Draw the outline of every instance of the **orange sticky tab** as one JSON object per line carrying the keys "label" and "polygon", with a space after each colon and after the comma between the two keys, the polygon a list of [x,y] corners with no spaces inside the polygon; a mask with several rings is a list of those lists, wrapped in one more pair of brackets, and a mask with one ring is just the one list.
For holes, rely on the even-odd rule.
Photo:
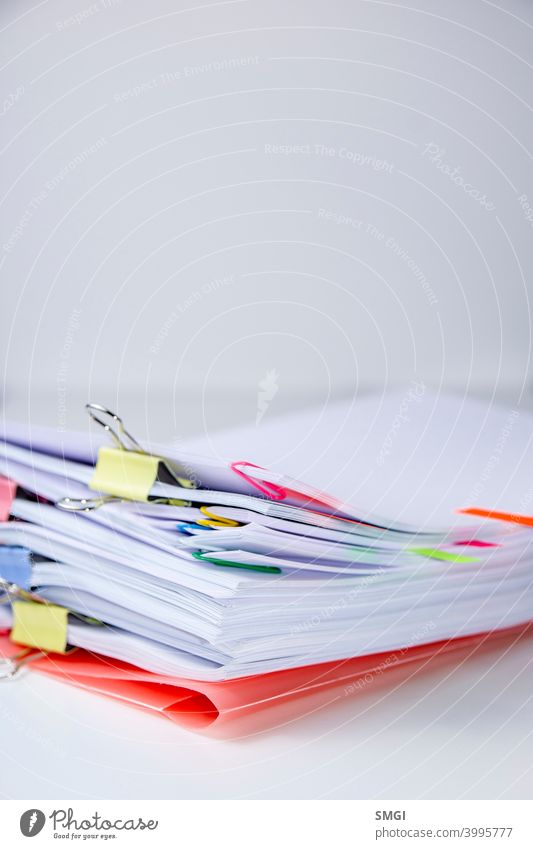
{"label": "orange sticky tab", "polygon": [[529,516],[510,513],[490,510],[479,508],[470,507],[468,508],[463,508],[458,510],[459,513],[485,518],[493,519],[533,527],[533,516]]}

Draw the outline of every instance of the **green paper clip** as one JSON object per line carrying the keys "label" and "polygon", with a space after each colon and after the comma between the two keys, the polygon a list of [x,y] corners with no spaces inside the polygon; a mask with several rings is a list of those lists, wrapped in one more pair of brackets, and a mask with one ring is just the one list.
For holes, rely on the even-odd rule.
{"label": "green paper clip", "polygon": [[192,552],[192,556],[196,559],[213,565],[226,567],[239,568],[248,570],[274,574],[279,574],[283,571],[278,567],[265,566],[248,564],[235,563],[235,562],[214,558],[212,554],[208,555],[205,555],[200,552]]}

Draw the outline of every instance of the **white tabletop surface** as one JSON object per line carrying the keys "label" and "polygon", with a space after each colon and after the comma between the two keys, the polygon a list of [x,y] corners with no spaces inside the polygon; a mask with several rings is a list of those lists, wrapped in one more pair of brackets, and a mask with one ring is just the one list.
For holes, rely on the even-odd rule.
{"label": "white tabletop surface", "polygon": [[450,667],[444,677],[441,671],[428,672],[399,684],[390,679],[282,726],[244,739],[225,741],[197,736],[168,721],[29,672],[17,681],[1,684],[1,793],[3,798],[293,798],[396,798],[531,798],[533,787],[533,747],[531,713],[533,691],[532,658],[533,639],[529,638],[509,651],[498,650]]}
{"label": "white tabletop surface", "polygon": [[[533,638],[528,636],[515,645],[500,646],[468,660],[400,679],[382,676],[376,684],[319,710],[307,708],[304,716],[262,733],[227,741],[199,736],[162,719],[28,671],[16,681],[0,683],[1,756],[0,795],[4,798],[321,798],[531,798],[533,787],[533,741],[531,717],[533,690],[532,658]],[[7,404],[11,415],[22,415],[22,405]],[[46,416],[33,404],[33,415],[46,423]]]}

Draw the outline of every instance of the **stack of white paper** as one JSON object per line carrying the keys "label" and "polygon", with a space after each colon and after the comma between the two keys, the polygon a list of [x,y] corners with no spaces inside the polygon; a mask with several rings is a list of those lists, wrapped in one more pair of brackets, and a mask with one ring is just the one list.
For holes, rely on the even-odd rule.
{"label": "stack of white paper", "polygon": [[[176,479],[155,480],[147,501],[119,498],[85,512],[57,507],[63,498],[93,500],[101,495],[89,487],[101,446],[110,444],[104,436],[65,434],[6,426],[0,454],[0,473],[20,486],[9,507],[11,520],[0,524],[0,544],[31,552],[31,574],[26,591],[69,610],[68,642],[154,671],[205,680],[220,680],[406,647],[518,625],[533,619],[533,535],[523,521],[501,521],[457,513],[458,508],[475,506],[524,518],[533,499],[532,414],[411,390],[401,395],[339,403],[224,434],[177,449],[170,445],[142,446],[164,461]],[[11,626],[11,607],[1,605],[0,626]],[[11,598],[17,591],[12,579],[7,588]]]}

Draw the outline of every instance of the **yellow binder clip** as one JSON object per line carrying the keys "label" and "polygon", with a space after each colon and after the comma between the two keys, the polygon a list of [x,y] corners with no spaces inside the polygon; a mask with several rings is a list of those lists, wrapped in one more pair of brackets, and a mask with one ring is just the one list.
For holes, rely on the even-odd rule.
{"label": "yellow binder clip", "polygon": [[[114,443],[113,447],[100,447],[93,476],[89,483],[90,488],[104,495],[94,499],[77,499],[65,498],[60,500],[57,505],[65,510],[87,512],[108,503],[121,500],[148,501],[153,486],[156,481],[185,488],[194,488],[195,484],[189,478],[180,476],[164,458],[147,453],[126,429],[121,418],[99,404],[91,403],[85,405],[90,417],[108,433]],[[176,506],[190,506],[188,501],[172,500]]]}
{"label": "yellow binder clip", "polygon": [[68,609],[57,605],[32,601],[12,601],[13,625],[10,637],[13,642],[26,646],[39,649],[42,653],[51,652],[65,654],[67,650],[67,639]]}
{"label": "yellow binder clip", "polygon": [[[11,641],[25,647],[12,656],[0,658],[0,680],[12,680],[25,665],[52,652],[66,655],[77,651],[77,647],[68,645],[67,639],[68,616],[70,611],[66,608],[40,601],[10,599],[13,613],[13,623],[10,635]],[[18,591],[20,595],[28,598],[29,594]],[[17,587],[12,587],[13,591],[17,591]]]}
{"label": "yellow binder clip", "polygon": [[87,624],[95,626],[105,626],[102,621],[62,606],[53,604],[32,591],[28,591],[10,582],[0,579],[0,604],[11,604],[13,620],[10,636],[10,641],[26,647],[14,656],[0,658],[0,680],[11,680],[24,665],[40,657],[45,657],[51,652],[63,654],[71,654],[78,650],[77,646],[68,645],[68,616],[72,616]]}

